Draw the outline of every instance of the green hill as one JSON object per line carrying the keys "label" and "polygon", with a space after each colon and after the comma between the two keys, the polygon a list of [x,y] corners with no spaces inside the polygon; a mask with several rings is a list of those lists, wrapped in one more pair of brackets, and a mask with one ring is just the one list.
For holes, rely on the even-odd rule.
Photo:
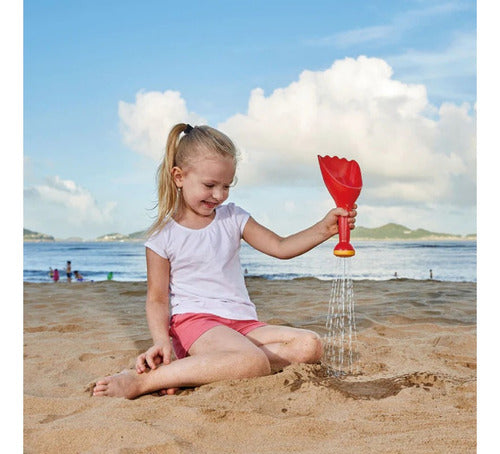
{"label": "green hill", "polygon": [[129,240],[130,239],[137,240],[141,240],[146,239],[147,235],[147,230],[143,230],[141,231],[135,232],[128,235]]}
{"label": "green hill", "polygon": [[409,239],[414,240],[437,239],[460,239],[464,237],[452,234],[434,232],[423,229],[412,230],[405,226],[393,223],[390,223],[383,226],[375,228],[357,227],[351,232],[351,238],[356,239],[377,239],[384,240]]}
{"label": "green hill", "polygon": [[55,239],[54,237],[49,235],[33,231],[23,228],[23,241],[54,241]]}

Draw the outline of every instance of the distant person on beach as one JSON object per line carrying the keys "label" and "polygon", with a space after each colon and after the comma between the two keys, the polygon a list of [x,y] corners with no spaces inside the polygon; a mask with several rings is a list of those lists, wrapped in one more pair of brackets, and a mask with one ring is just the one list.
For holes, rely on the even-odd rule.
{"label": "distant person on beach", "polygon": [[67,281],[70,282],[71,282],[72,271],[71,270],[71,261],[67,261],[66,269]]}
{"label": "distant person on beach", "polygon": [[49,266],[49,278],[52,279],[53,279],[54,275],[54,271],[51,266],[50,268]]}
{"label": "distant person on beach", "polygon": [[[127,370],[97,381],[93,391],[94,396],[111,396],[131,398],[158,391],[162,394],[173,394],[179,387],[192,387],[221,380],[247,378],[267,375],[292,363],[317,363],[322,355],[322,341],[315,332],[291,327],[271,325],[258,321],[255,306],[249,297],[240,263],[239,250],[242,239],[259,251],[274,257],[286,259],[301,255],[338,233],[338,216],[349,216],[350,229],[354,228],[356,209],[348,212],[340,207],[329,211],[323,219],[307,229],[283,238],[260,224],[241,208],[231,203],[224,205],[235,179],[237,152],[233,143],[226,135],[208,126],[192,126],[180,123],[174,126],[169,134],[164,158],[158,169],[158,216],[151,228],[146,243],[147,281],[146,316],[154,345],[136,358],[135,371]],[[172,346],[178,359],[172,361]]]}
{"label": "distant person on beach", "polygon": [[113,272],[108,272],[107,276],[107,280],[112,280],[113,278]]}
{"label": "distant person on beach", "polygon": [[75,270],[74,272],[74,276],[76,280],[81,282],[82,281],[84,280],[83,277],[79,271]]}
{"label": "distant person on beach", "polygon": [[53,278],[54,282],[58,282],[59,280],[59,272],[57,268],[55,270],[54,268],[53,274]]}
{"label": "distant person on beach", "polygon": [[430,277],[431,281],[433,278],[433,274],[432,269],[429,270]]}

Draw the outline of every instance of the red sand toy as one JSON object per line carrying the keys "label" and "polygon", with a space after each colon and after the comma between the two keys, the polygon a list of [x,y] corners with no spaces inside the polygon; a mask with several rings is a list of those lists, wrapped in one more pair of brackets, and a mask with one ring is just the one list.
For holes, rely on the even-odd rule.
{"label": "red sand toy", "polygon": [[[318,159],[324,182],[330,194],[333,198],[337,206],[345,209],[351,211],[361,191],[362,185],[362,180],[360,167],[355,160],[349,161],[344,158],[326,156],[322,157],[318,155]],[[334,255],[341,257],[351,257],[356,253],[350,242],[350,231],[346,217],[342,216],[338,220],[339,228],[339,242],[334,249]]]}

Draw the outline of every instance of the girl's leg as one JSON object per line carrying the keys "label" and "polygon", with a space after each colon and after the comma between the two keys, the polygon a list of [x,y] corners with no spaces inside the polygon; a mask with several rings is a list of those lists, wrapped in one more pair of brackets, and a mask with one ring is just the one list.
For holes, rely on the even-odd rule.
{"label": "girl's leg", "polygon": [[125,371],[98,381],[94,389],[94,396],[108,396],[134,398],[140,395],[171,388],[196,386],[221,380],[256,377],[269,374],[271,370],[269,361],[265,353],[246,337],[225,326],[217,326],[207,331],[194,342],[189,351],[190,356],[159,367],[146,373],[138,374],[134,371]]}
{"label": "girl's leg", "polygon": [[323,351],[322,343],[319,335],[312,331],[290,327],[270,325],[258,328],[248,333],[246,337],[250,340],[264,352],[268,358],[273,371],[280,370],[284,367],[292,363],[316,363],[321,359]]}

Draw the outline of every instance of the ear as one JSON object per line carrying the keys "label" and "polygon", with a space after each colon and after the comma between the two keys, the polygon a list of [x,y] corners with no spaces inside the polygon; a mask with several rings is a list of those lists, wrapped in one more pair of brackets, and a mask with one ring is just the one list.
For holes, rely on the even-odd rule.
{"label": "ear", "polygon": [[174,182],[177,187],[180,188],[184,185],[183,184],[184,173],[182,169],[176,166],[174,166],[171,171],[171,174]]}

